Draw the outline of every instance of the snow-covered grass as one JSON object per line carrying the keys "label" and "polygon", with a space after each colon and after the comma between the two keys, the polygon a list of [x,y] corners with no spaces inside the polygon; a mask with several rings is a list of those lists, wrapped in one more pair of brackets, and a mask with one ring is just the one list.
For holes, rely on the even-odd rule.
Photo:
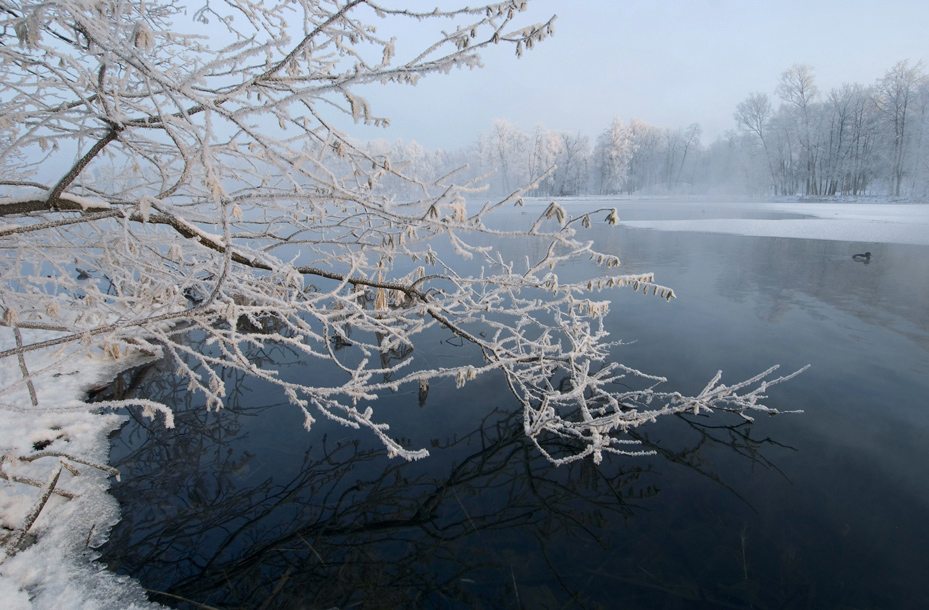
{"label": "snow-covered grass", "polygon": [[[141,586],[127,578],[118,576],[96,564],[94,548],[100,545],[119,518],[119,504],[107,493],[111,474],[80,461],[106,465],[109,450],[107,434],[120,423],[120,415],[98,412],[84,402],[88,389],[110,380],[121,370],[139,362],[138,357],[116,360],[78,346],[70,349],[27,354],[26,363],[35,385],[39,406],[33,406],[16,358],[8,358],[0,369],[0,451],[4,478],[0,480],[0,532],[4,543],[18,536],[39,498],[41,489],[19,481],[26,479],[46,483],[62,461],[65,465],[54,489],[74,495],[73,499],[53,494],[44,505],[18,552],[0,552],[6,558],[0,566],[0,606],[5,610],[75,609],[92,610],[161,608],[148,602]],[[0,328],[0,351],[15,347],[15,341],[11,328]],[[21,330],[25,344],[51,337],[51,332]],[[67,454],[71,459],[49,454]]]}

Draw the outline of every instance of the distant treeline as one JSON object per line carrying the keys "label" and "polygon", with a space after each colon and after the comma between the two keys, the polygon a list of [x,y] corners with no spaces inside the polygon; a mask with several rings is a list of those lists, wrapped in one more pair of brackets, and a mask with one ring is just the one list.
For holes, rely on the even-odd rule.
{"label": "distant treeline", "polygon": [[707,146],[701,142],[701,126],[696,123],[677,129],[657,127],[637,118],[627,123],[617,118],[592,142],[583,134],[552,131],[539,124],[527,133],[507,120],[495,120],[490,133],[481,133],[473,144],[455,151],[428,151],[415,143],[368,143],[374,154],[391,154],[406,161],[407,172],[433,179],[467,163],[462,180],[493,172],[488,180],[493,194],[506,194],[554,168],[530,194],[544,196],[639,194],[700,194],[768,196],[887,196],[893,198],[913,198],[929,196],[929,82],[922,62],[912,65],[902,60],[872,85],[847,84],[823,94],[817,89],[812,67],[798,63],[782,73],[773,95],[752,92],[733,112],[737,127]]}

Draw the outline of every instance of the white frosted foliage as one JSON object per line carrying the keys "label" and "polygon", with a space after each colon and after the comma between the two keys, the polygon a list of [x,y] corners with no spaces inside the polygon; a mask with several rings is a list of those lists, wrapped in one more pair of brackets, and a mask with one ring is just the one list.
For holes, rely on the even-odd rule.
{"label": "white frosted foliage", "polygon": [[[177,3],[25,0],[5,9],[0,21],[21,43],[0,45],[0,267],[2,323],[8,339],[0,350],[8,374],[0,391],[0,416],[21,432],[36,414],[64,413],[97,422],[77,396],[62,402],[55,375],[78,360],[124,366],[137,358],[163,356],[209,410],[224,408],[229,373],[272,385],[298,410],[308,431],[322,417],[380,441],[389,456],[413,461],[428,456],[426,449],[403,446],[381,416],[379,397],[404,388],[426,399],[430,380],[453,380],[460,387],[490,372],[501,373],[525,415],[525,432],[554,463],[632,451],[625,433],[632,427],[685,409],[763,410],[760,391],[714,384],[691,399],[647,389],[618,395],[611,384],[622,375],[659,380],[608,360],[611,341],[601,325],[616,289],[640,290],[662,308],[675,294],[648,273],[617,275],[617,254],[597,249],[588,234],[594,222],[618,223],[615,209],[586,210],[578,217],[557,201],[519,230],[501,230],[491,219],[495,211],[523,202],[528,193],[557,174],[544,153],[532,169],[502,173],[507,195],[474,205],[484,194],[482,180],[459,179],[459,171],[427,179],[403,158],[372,151],[338,129],[333,116],[376,126],[388,122],[357,89],[378,82],[412,83],[429,74],[479,66],[481,49],[506,44],[521,55],[552,34],[552,19],[531,24],[522,1],[426,13],[356,1],[285,0],[279,3],[211,3],[198,9]],[[71,592],[49,582],[77,586],[78,577],[47,578],[30,572],[53,544],[73,554],[76,535],[48,525],[55,515],[87,521],[92,510],[109,526],[116,511],[105,495],[106,459],[99,422],[84,436],[87,445],[58,451],[59,438],[47,439],[57,454],[38,456],[34,438],[0,435],[10,467],[49,491],[35,522],[40,541],[29,549],[10,548],[2,569],[46,607],[78,607]],[[418,358],[417,346],[428,332],[450,333],[471,349],[471,362],[428,369]],[[325,374],[288,378],[252,353],[283,351],[312,366],[323,362]],[[437,18],[445,30],[419,50],[394,41],[389,34]],[[633,147],[620,125],[605,145],[618,183]],[[496,126],[499,159],[527,142],[503,121]],[[130,402],[169,428],[174,423],[169,406],[142,397]],[[15,528],[28,521],[32,502],[12,501],[4,516]],[[518,265],[487,244],[520,240]],[[549,455],[546,437],[567,440],[565,454]],[[120,608],[142,607],[134,592],[116,598]],[[108,587],[103,577],[84,579],[89,586]],[[74,484],[71,500],[53,490]],[[60,568],[87,571],[74,560]],[[557,275],[571,264],[572,280]],[[47,473],[62,469],[52,487]],[[209,41],[199,36],[209,20]],[[557,151],[554,141],[537,149]],[[126,406],[116,401],[95,408]],[[193,345],[187,333],[204,338]]]}

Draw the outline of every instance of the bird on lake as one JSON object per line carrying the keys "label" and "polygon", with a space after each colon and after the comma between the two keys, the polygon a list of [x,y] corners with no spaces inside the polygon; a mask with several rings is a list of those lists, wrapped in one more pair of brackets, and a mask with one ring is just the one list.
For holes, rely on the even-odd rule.
{"label": "bird on lake", "polygon": [[853,260],[867,262],[869,262],[872,256],[870,252],[866,252],[863,254],[855,254],[852,256]]}

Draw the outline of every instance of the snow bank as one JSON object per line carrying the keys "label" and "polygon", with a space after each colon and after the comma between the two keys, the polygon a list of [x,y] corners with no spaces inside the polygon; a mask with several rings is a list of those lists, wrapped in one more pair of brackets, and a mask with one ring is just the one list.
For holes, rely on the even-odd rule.
{"label": "snow bank", "polygon": [[887,243],[921,245],[929,245],[929,204],[900,205],[896,204],[804,203],[755,204],[752,208],[806,215],[810,218],[769,220],[748,219],[646,220],[620,222],[623,226],[668,231],[687,231],[732,234],[751,236],[832,240],[868,243]]}
{"label": "snow bank", "polygon": [[801,214],[823,218],[840,218],[846,220],[862,220],[872,222],[908,222],[914,220],[923,224],[929,224],[929,204],[854,203],[769,203],[764,205],[765,209]]}
{"label": "snow bank", "polygon": [[[147,601],[143,588],[133,580],[113,574],[95,562],[95,548],[104,542],[111,527],[119,520],[119,504],[107,493],[110,475],[98,469],[71,461],[67,462],[79,471],[78,477],[64,468],[55,488],[76,495],[73,499],[52,495],[32,527],[25,544],[33,543],[0,564],[0,606],[6,610],[80,609],[85,610],[135,610],[162,608]],[[30,462],[19,460],[42,453],[65,453],[100,464],[107,462],[109,448],[107,434],[120,423],[120,415],[93,413],[82,400],[90,388],[110,380],[121,370],[141,362],[137,358],[116,360],[75,348],[27,355],[27,366],[35,376],[39,407],[33,407],[15,358],[6,359],[0,369],[0,455],[5,456],[3,471],[7,475],[45,481],[60,459],[46,456]],[[0,478],[0,519],[6,535],[19,526],[40,493],[36,487]],[[0,350],[15,347],[11,329],[0,327]],[[23,339],[28,343],[54,334],[23,330]]]}

